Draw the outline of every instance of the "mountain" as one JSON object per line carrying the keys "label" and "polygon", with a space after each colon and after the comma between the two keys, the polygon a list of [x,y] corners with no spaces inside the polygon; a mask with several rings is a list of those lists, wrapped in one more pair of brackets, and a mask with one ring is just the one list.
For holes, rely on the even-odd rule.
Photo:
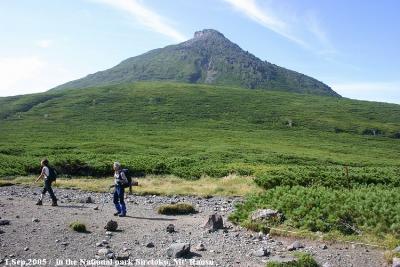
{"label": "mountain", "polygon": [[226,38],[218,31],[210,29],[204,30],[195,32],[194,38],[179,44],[153,50],[138,56],[126,59],[111,69],[97,72],[80,79],[68,82],[53,89],[56,90],[71,88],[82,88],[140,81],[167,81],[191,83],[199,83],[223,85],[248,88],[284,91],[320,95],[341,97],[326,84],[300,73],[286,69],[262,60],[243,50],[237,45]]}

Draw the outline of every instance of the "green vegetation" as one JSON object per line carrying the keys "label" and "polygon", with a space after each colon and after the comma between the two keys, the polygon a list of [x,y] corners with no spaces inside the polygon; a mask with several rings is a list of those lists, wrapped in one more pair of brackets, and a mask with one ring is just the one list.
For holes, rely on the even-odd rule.
{"label": "green vegetation", "polygon": [[284,263],[272,262],[268,262],[266,266],[267,267],[316,267],[320,266],[318,264],[313,257],[309,254],[300,252],[297,252],[293,254],[296,258],[296,260],[291,262]]}
{"label": "green vegetation", "polygon": [[[360,233],[375,236],[377,240],[388,239],[397,244],[400,218],[395,212],[399,210],[400,152],[400,140],[395,135],[400,132],[400,106],[396,105],[317,96],[203,85],[164,83],[136,83],[78,90],[66,90],[0,99],[0,176],[8,183],[20,182],[20,178],[13,181],[12,177],[39,173],[39,161],[46,156],[63,176],[56,182],[63,186],[102,191],[103,185],[109,184],[109,180],[99,179],[94,184],[92,179],[69,179],[77,176],[106,177],[112,174],[112,162],[117,159],[136,176],[148,176],[139,182],[138,192],[160,194],[231,195],[253,193],[231,218],[234,222],[254,228],[248,221],[248,214],[258,207],[268,207],[281,210],[287,218],[280,227],[356,236]],[[219,181],[217,177],[236,177]],[[253,176],[256,184],[250,185]],[[181,184],[177,177],[185,179]]]}
{"label": "green vegetation", "polygon": [[86,225],[78,221],[74,222],[73,221],[70,225],[70,228],[75,231],[78,232],[83,233],[87,232]]}
{"label": "green vegetation", "polygon": [[196,211],[192,204],[186,203],[179,203],[175,204],[168,204],[162,205],[158,208],[158,212],[159,214],[170,215],[183,215],[195,213]]}
{"label": "green vegetation", "polygon": [[189,83],[202,83],[241,87],[245,88],[274,90],[321,95],[338,96],[331,88],[319,81],[300,73],[286,69],[262,60],[249,53],[227,39],[220,33],[214,30],[204,30],[200,35],[184,43],[168,46],[164,48],[152,50],[144,54],[134,57],[125,60],[113,68],[95,73],[57,87],[55,90],[77,88],[82,88],[140,81],[169,81]]}

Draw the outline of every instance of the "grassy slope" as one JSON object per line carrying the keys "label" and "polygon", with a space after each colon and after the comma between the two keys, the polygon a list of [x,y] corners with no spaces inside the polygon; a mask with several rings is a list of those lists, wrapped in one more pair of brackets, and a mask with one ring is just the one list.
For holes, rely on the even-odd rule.
{"label": "grassy slope", "polygon": [[[117,158],[140,172],[153,173],[171,173],[179,176],[196,177],[202,174],[220,176],[234,170],[242,174],[251,174],[267,167],[275,168],[276,164],[315,165],[347,164],[357,166],[396,167],[400,153],[400,141],[392,138],[361,135],[365,129],[379,129],[389,136],[400,130],[400,106],[394,105],[333,98],[195,85],[152,83],[135,84],[23,96],[12,101],[8,98],[0,99],[0,116],[7,117],[1,121],[0,128],[2,137],[0,141],[0,175],[24,174],[32,170],[40,158],[46,155],[53,161],[79,160],[87,164],[80,171],[70,174],[92,174],[103,175],[107,173],[109,163]],[[295,125],[291,129],[284,124],[291,119]],[[335,128],[341,128],[345,133],[335,133]],[[13,168],[12,163],[23,169]]]}

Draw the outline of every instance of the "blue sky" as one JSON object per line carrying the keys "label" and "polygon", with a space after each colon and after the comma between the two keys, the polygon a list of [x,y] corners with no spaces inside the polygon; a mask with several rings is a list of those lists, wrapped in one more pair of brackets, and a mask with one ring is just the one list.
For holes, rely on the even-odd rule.
{"label": "blue sky", "polygon": [[278,0],[98,0],[1,0],[0,5],[0,96],[5,96],[44,91],[57,85],[115,65],[124,59],[153,49],[180,42],[193,36],[194,31],[206,28],[212,28],[220,31],[229,39],[260,58],[284,67],[304,73],[326,83],[343,96],[358,99],[400,103],[400,15],[400,2],[396,0],[368,1],[356,0]]}

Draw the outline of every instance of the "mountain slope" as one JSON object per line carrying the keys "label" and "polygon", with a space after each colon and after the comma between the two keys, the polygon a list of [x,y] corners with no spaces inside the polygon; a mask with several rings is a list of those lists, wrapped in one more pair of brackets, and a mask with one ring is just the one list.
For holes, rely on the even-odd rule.
{"label": "mountain slope", "polygon": [[81,88],[139,81],[169,81],[191,83],[200,83],[236,86],[254,89],[261,89],[285,91],[320,95],[339,96],[330,87],[315,79],[300,73],[286,69],[262,60],[249,53],[230,41],[217,31],[213,30],[203,30],[195,33],[194,38],[179,44],[153,50],[141,55],[127,59],[110,69],[92,74],[85,77],[56,87],[57,90],[69,88]]}
{"label": "mountain slope", "polygon": [[[387,104],[319,96],[208,85],[145,82],[96,88],[64,90],[0,99],[0,176],[30,173],[36,169],[38,160],[47,155],[65,173],[76,175],[105,175],[109,172],[110,161],[119,159],[135,171],[147,173],[171,173],[181,177],[198,177],[202,175],[219,176],[232,172],[249,174],[287,164],[294,165],[320,166],[343,165],[371,167],[371,174],[376,173],[375,167],[383,172],[389,167],[387,177],[392,177],[400,158],[400,143],[395,134],[400,132],[400,105]],[[387,174],[378,172],[383,178]],[[372,129],[378,134],[373,136]]]}

